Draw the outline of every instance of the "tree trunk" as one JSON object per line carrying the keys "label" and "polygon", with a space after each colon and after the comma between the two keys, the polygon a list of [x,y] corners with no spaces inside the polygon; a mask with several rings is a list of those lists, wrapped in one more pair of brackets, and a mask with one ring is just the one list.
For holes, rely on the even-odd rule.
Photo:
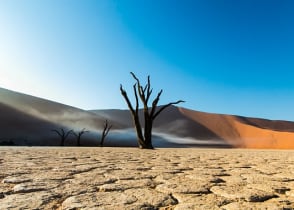
{"label": "tree trunk", "polygon": [[102,148],[104,143],[105,137],[105,135],[102,135],[100,143],[100,145]]}
{"label": "tree trunk", "polygon": [[139,119],[140,118],[136,115],[133,115],[133,120],[136,130],[137,136],[139,147],[140,148],[145,149],[143,148],[147,148],[146,147],[142,131],[141,125]]}
{"label": "tree trunk", "polygon": [[145,130],[145,143],[144,141],[145,145],[145,148],[148,149],[153,149],[152,140],[152,127],[147,126],[149,127],[146,129]]}
{"label": "tree trunk", "polygon": [[147,117],[146,115],[145,120],[144,136],[146,149],[153,149],[152,140],[152,129],[153,123],[152,118],[151,120],[149,116]]}
{"label": "tree trunk", "polygon": [[61,139],[61,141],[60,146],[64,146],[65,139]]}

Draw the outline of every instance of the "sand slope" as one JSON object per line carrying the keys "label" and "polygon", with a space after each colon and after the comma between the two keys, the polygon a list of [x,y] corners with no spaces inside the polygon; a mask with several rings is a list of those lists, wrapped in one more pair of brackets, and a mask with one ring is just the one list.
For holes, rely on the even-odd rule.
{"label": "sand slope", "polygon": [[213,114],[194,111],[182,108],[179,109],[184,115],[201,124],[215,133],[220,137],[230,144],[236,147],[253,148],[266,148],[285,149],[294,148],[294,135],[293,131],[294,127],[294,123],[285,121],[272,121],[268,120],[227,115]]}
{"label": "sand slope", "polygon": [[[59,145],[59,138],[50,130],[63,128],[78,131],[84,128],[90,131],[83,138],[83,145],[97,145],[99,142],[101,131],[105,119],[108,119],[113,126],[106,142],[106,146],[136,146],[136,136],[134,132],[130,112],[127,110],[96,110],[88,111],[47,100],[23,94],[0,88],[0,113],[2,120],[0,123],[0,143],[9,139],[13,139],[18,145]],[[156,120],[154,124],[154,146],[159,147],[231,147],[254,148],[269,148],[290,149],[294,149],[294,122],[282,121],[274,121],[262,119],[237,116],[207,113],[171,106],[160,115]],[[75,136],[70,136],[65,145],[75,145]]]}
{"label": "sand slope", "polygon": [[[56,134],[52,132],[52,129],[58,129],[63,128],[67,130],[73,129],[74,130],[79,131],[84,127],[92,131],[92,135],[96,132],[100,132],[99,128],[103,127],[103,122],[104,118],[98,115],[94,115],[86,111],[62,104],[31,96],[0,88],[0,115],[2,119],[0,123],[0,140],[5,141],[12,139],[16,143],[22,145],[29,143],[29,145],[59,145],[59,139]],[[74,145],[75,137],[71,135],[67,142]],[[93,137],[89,135],[85,139],[91,140]]]}

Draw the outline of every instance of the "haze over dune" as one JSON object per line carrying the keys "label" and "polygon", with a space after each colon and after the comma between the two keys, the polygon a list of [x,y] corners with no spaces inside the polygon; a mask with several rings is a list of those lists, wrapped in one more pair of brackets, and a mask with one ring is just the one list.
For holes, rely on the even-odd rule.
{"label": "haze over dune", "polygon": [[[50,130],[59,128],[74,129],[76,132],[84,128],[91,131],[82,138],[82,145],[98,145],[101,131],[105,119],[108,119],[113,126],[105,143],[105,146],[136,146],[136,136],[133,129],[131,116],[128,110],[97,110],[87,111],[43,99],[23,94],[0,88],[0,112],[1,116],[0,127],[0,143],[9,140],[13,140],[16,145],[59,145],[59,138]],[[154,147],[227,147],[260,148],[294,149],[294,122],[284,121],[274,121],[262,119],[228,115],[206,113],[173,106],[167,109],[156,120],[154,126]],[[75,145],[75,137],[71,136],[65,143],[67,145]]]}

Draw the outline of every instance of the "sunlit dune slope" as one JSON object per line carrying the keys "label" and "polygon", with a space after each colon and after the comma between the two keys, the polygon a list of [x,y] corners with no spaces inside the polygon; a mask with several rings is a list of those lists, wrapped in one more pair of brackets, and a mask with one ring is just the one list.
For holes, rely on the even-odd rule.
{"label": "sunlit dune slope", "polygon": [[213,114],[201,112],[190,110],[183,108],[179,108],[182,114],[195,121],[201,124],[216,134],[224,140],[230,144],[235,147],[250,148],[257,148],[280,149],[294,149],[294,135],[293,131],[294,127],[294,123],[286,121],[273,121],[261,119],[253,118],[248,118],[236,116],[229,115]]}

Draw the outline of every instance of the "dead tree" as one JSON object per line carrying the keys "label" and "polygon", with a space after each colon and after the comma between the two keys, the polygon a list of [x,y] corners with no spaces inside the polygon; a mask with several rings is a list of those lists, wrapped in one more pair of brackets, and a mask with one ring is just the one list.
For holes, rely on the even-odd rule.
{"label": "dead tree", "polygon": [[112,126],[112,125],[108,123],[108,120],[105,120],[104,124],[104,128],[103,129],[100,143],[101,148],[104,144],[105,139],[109,132]]}
{"label": "dead tree", "polygon": [[58,134],[58,135],[61,139],[60,146],[64,146],[65,141],[69,135],[74,131],[72,130],[70,130],[66,132],[65,131],[63,128],[60,128],[60,131],[59,131],[55,129],[52,130],[52,132],[54,132]]}
{"label": "dead tree", "polygon": [[81,143],[80,143],[82,135],[90,131],[85,130],[85,128],[83,128],[80,132],[76,133],[77,132],[72,132],[73,134],[77,139],[77,146],[81,146]]}
{"label": "dead tree", "polygon": [[[155,98],[152,102],[151,108],[148,105],[148,103],[153,90],[150,83],[150,75],[147,79],[147,84],[143,87],[138,79],[133,72],[130,72],[132,76],[136,81],[133,87],[134,94],[135,98],[135,109],[129,99],[127,93],[120,84],[120,89],[121,93],[125,100],[132,115],[133,121],[137,135],[138,144],[141,149],[153,149],[152,140],[152,129],[154,120],[157,118],[162,111],[172,105],[179,104],[185,101],[180,100],[166,104],[158,108],[157,106],[161,95],[163,91],[162,89],[160,90]],[[143,105],[144,123],[144,135],[143,133],[139,117],[139,97]]]}

